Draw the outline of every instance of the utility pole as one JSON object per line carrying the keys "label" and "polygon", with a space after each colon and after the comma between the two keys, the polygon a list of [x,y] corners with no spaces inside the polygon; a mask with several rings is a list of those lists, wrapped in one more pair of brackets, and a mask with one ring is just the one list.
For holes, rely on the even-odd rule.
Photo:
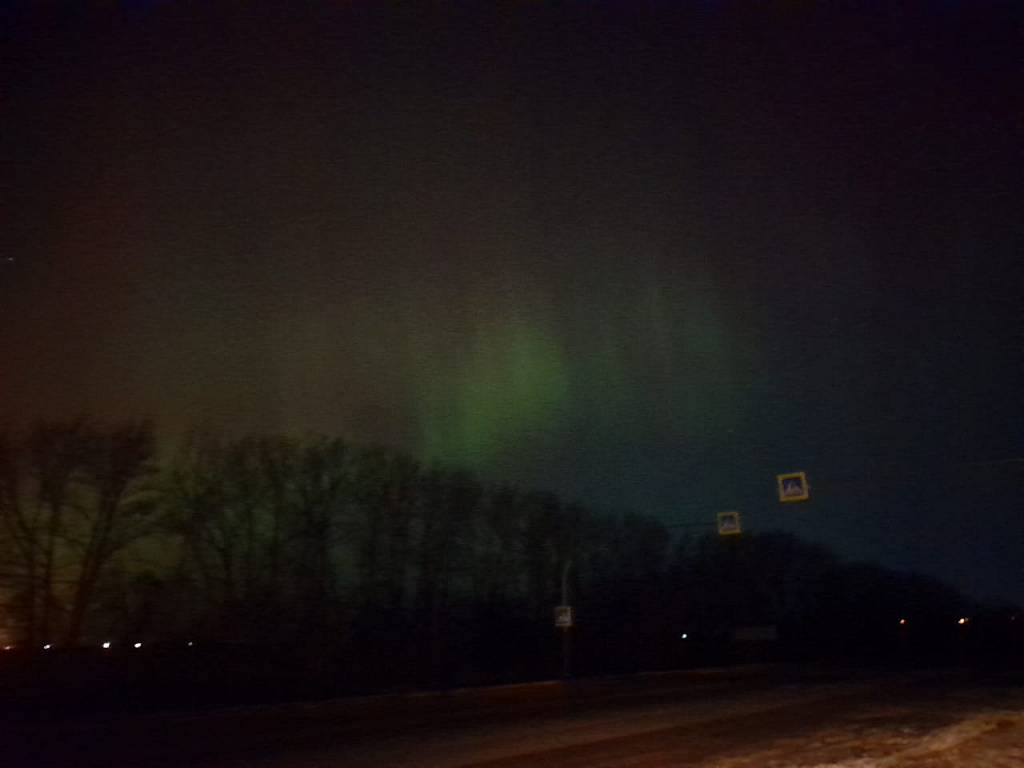
{"label": "utility pole", "polygon": [[570,606],[569,583],[568,577],[572,561],[571,555],[566,560],[562,570],[562,585],[561,606],[567,613],[567,620],[561,622],[562,642],[562,677],[565,681],[571,678],[572,667],[570,634],[572,627],[572,610]]}

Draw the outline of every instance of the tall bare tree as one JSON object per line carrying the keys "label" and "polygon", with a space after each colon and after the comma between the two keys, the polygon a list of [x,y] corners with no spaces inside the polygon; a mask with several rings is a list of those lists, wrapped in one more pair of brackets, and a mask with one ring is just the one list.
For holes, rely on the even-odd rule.
{"label": "tall bare tree", "polygon": [[103,570],[117,554],[153,531],[158,499],[153,479],[157,470],[154,461],[156,446],[152,425],[146,422],[137,422],[107,430],[89,429],[81,437],[82,451],[80,455],[82,492],[70,511],[62,536],[71,557],[75,574],[71,587],[70,610],[64,641],[69,645],[77,644]]}
{"label": "tall bare tree", "polygon": [[144,499],[142,483],[153,471],[154,440],[151,426],[142,422],[107,429],[79,419],[68,421],[40,421],[24,432],[9,430],[0,439],[0,525],[5,541],[4,585],[12,593],[24,640],[31,645],[57,641],[77,643],[101,570],[120,552],[147,532],[143,522],[153,508],[153,498]]}
{"label": "tall bare tree", "polygon": [[297,444],[285,438],[254,436],[228,441],[206,432],[191,436],[169,472],[166,485],[165,504],[171,529],[181,535],[183,549],[178,571],[194,580],[204,597],[206,630],[230,635],[271,628],[264,620],[278,619],[277,611],[284,603],[288,591],[285,577],[295,518],[295,480],[300,456]]}
{"label": "tall bare tree", "polygon": [[60,617],[63,559],[60,545],[67,511],[74,498],[76,481],[80,481],[86,425],[80,420],[61,422],[37,422],[25,432],[9,431],[0,439],[0,517],[6,541],[6,566],[4,575],[7,588],[11,593],[25,641],[32,645],[51,642]]}

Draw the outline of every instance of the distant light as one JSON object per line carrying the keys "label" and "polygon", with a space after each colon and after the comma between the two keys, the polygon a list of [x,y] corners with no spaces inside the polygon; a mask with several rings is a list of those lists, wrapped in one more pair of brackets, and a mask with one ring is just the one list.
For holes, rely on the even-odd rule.
{"label": "distant light", "polygon": [[190,647],[191,647],[195,644],[191,641],[189,641],[187,645]]}
{"label": "distant light", "polygon": [[3,647],[5,651],[8,651],[13,649],[13,646],[11,645],[7,645]]}
{"label": "distant light", "polygon": [[109,641],[102,643],[102,647],[105,649],[109,649],[111,647],[111,643]]}
{"label": "distant light", "polygon": [[46,644],[42,647],[46,650],[52,649],[51,648],[51,644]]}
{"label": "distant light", "polygon": [[906,620],[904,619],[900,619],[899,622],[900,625],[904,625],[906,624]]}
{"label": "distant light", "polygon": [[964,617],[966,618],[961,618],[957,621],[959,625],[963,625],[968,622],[968,618]]}
{"label": "distant light", "polygon": [[142,647],[142,643],[141,642],[137,642],[134,644],[134,648],[138,649]]}
{"label": "distant light", "polygon": [[681,639],[686,639],[688,638],[688,634],[686,633],[684,633],[681,635]]}

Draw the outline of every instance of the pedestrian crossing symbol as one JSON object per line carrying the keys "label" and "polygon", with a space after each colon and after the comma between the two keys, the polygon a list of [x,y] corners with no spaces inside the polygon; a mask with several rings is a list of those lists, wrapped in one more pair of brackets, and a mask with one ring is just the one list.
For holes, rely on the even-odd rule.
{"label": "pedestrian crossing symbol", "polygon": [[735,535],[741,533],[741,527],[740,514],[737,512],[722,512],[718,514],[718,533],[721,535]]}
{"label": "pedestrian crossing symbol", "polygon": [[809,489],[804,471],[795,473],[781,474],[777,476],[779,501],[782,502],[790,502],[807,500],[809,497]]}

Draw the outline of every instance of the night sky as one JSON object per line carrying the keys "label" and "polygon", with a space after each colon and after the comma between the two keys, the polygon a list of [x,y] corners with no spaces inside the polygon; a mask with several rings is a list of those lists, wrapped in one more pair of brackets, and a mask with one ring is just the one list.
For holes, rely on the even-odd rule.
{"label": "night sky", "polygon": [[[712,521],[719,510],[739,509],[749,531],[783,528],[851,557],[939,575],[972,594],[1024,600],[1024,475],[1021,464],[967,464],[1024,457],[1024,96],[1024,11],[1017,2],[769,3],[568,2],[220,4],[152,1],[120,4],[5,3],[0,20],[0,419],[84,414],[115,420],[150,414],[170,436],[205,422],[227,431],[314,432],[391,445],[609,510],[650,511],[672,524]],[[773,494],[777,472],[807,471],[812,501],[779,505]]]}

